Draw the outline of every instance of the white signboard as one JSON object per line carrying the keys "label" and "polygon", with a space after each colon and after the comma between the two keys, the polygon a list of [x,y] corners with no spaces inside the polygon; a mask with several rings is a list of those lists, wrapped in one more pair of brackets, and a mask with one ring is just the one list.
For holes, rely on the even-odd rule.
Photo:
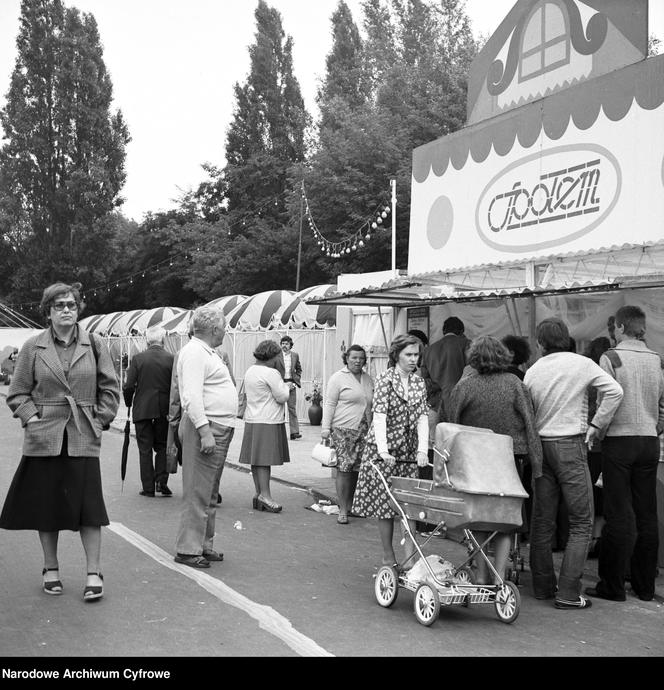
{"label": "white signboard", "polygon": [[576,127],[572,117],[564,134],[553,141],[542,131],[534,145],[527,149],[522,147],[517,136],[511,149],[504,157],[493,150],[478,164],[469,153],[464,165],[458,171],[450,161],[442,175],[437,175],[433,167],[421,183],[413,176],[412,187],[409,259],[408,274],[459,269],[486,264],[533,259],[572,252],[596,250],[626,243],[637,244],[664,239],[664,106],[647,111],[634,103],[622,119],[613,121],[600,111],[592,126],[585,130]]}

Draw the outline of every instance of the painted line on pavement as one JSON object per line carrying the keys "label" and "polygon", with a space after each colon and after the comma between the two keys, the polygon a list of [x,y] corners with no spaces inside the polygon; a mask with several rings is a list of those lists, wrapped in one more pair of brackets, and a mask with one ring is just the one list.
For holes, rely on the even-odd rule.
{"label": "painted line on pavement", "polygon": [[256,603],[232,589],[216,578],[193,568],[174,562],[173,557],[150,541],[118,522],[111,522],[108,528],[162,565],[167,567],[193,580],[210,593],[221,601],[239,609],[258,621],[260,627],[280,639],[299,655],[305,657],[334,656],[309,638],[295,630],[290,622],[271,607]]}

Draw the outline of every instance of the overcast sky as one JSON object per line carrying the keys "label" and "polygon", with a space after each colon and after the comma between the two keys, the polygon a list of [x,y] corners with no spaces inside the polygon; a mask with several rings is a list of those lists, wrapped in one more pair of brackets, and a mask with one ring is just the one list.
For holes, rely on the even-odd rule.
{"label": "overcast sky", "polygon": [[[97,20],[104,49],[104,59],[112,78],[116,108],[121,108],[133,139],[127,149],[127,181],[123,191],[126,201],[122,211],[139,222],[146,212],[171,209],[182,192],[196,186],[204,177],[200,166],[204,161],[223,167],[226,130],[232,118],[234,104],[233,85],[246,79],[249,67],[248,48],[254,41],[255,27],[254,12],[258,2],[251,0],[65,0],[65,4],[93,14]],[[338,0],[266,0],[281,13],[285,32],[294,38],[294,68],[308,109],[312,113],[318,81],[325,73],[325,58],[331,47],[331,17]],[[0,108],[4,102],[15,60],[20,0],[0,0]],[[467,0],[466,7],[476,34],[490,35],[513,5],[515,0]],[[664,39],[664,0],[650,0],[650,32]],[[360,0],[347,0],[359,25],[361,19]]]}

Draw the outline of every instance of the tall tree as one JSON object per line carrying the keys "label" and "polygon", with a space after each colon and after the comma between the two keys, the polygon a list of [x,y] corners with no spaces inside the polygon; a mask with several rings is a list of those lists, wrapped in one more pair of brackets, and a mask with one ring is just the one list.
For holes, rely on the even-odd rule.
{"label": "tall tree", "polygon": [[0,114],[5,143],[0,150],[0,204],[7,210],[1,199],[14,199],[2,230],[11,239],[17,262],[13,278],[15,297],[34,297],[43,284],[57,278],[80,279],[84,284],[99,275],[98,259],[110,240],[113,224],[103,221],[122,201],[119,195],[125,180],[125,147],[130,139],[121,111],[111,112],[112,84],[104,63],[102,46],[94,16],[64,6],[60,0],[22,0],[17,46],[18,52],[5,107]]}
{"label": "tall tree", "polygon": [[[477,49],[461,0],[440,0],[435,3],[422,0],[363,0],[365,38],[362,49],[364,70],[362,82],[371,84],[370,96],[363,102],[335,95],[322,101],[318,145],[306,176],[309,204],[318,226],[328,240],[338,242],[353,234],[389,196],[390,178],[397,181],[397,267],[405,268],[407,263],[412,149],[456,130],[465,123],[466,80],[469,67]],[[390,269],[391,238],[389,217],[362,248],[327,263],[332,274]],[[335,34],[353,35],[352,24],[345,23],[335,26]],[[333,78],[329,63],[325,83]],[[334,75],[334,84],[341,81]]]}
{"label": "tall tree", "polygon": [[[279,223],[283,222],[284,202],[281,197],[286,187],[288,167],[305,159],[304,133],[308,118],[298,82],[293,73],[292,54],[292,38],[284,33],[280,13],[259,0],[255,15],[257,29],[254,43],[250,48],[250,72],[245,85],[235,84],[236,109],[227,135],[226,152],[227,165],[224,172],[228,210],[233,224],[233,214],[244,216],[248,213],[265,218],[266,214]],[[277,204],[264,209],[264,201],[277,200]]]}
{"label": "tall tree", "polygon": [[[210,179],[199,187],[195,199],[202,218],[216,224],[223,220],[223,240],[214,250],[206,250],[206,257],[195,256],[197,270],[203,273],[189,279],[187,285],[209,296],[212,290],[229,289],[231,295],[241,290],[250,294],[267,289],[284,287],[284,265],[296,260],[298,241],[292,242],[293,230],[289,206],[292,195],[289,178],[291,168],[303,162],[306,154],[305,133],[309,120],[299,86],[293,71],[292,38],[284,33],[280,13],[259,0],[255,13],[256,26],[255,43],[249,47],[250,71],[245,83],[234,85],[235,103],[234,116],[227,133],[226,150],[226,166],[221,170],[208,167]],[[262,264],[254,270],[247,267],[247,250]]]}

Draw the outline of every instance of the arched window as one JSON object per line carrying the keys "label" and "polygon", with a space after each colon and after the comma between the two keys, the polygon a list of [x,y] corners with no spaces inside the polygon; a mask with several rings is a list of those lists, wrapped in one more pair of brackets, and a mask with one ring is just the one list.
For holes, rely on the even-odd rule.
{"label": "arched window", "polygon": [[527,23],[522,36],[521,52],[519,66],[519,82],[534,78],[568,63],[570,59],[570,46],[569,23],[566,10],[555,1],[545,0],[535,7]]}

